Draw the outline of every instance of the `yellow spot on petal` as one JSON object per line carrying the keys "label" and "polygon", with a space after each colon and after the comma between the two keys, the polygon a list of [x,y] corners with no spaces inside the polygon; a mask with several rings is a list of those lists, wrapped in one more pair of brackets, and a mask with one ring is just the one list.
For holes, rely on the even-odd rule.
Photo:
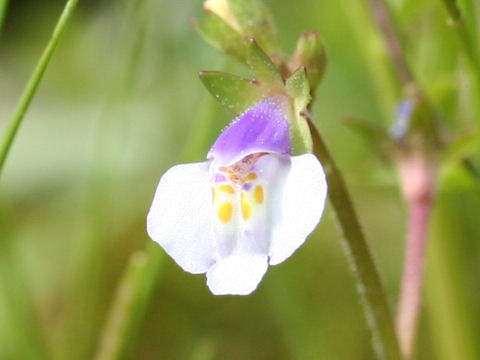
{"label": "yellow spot on petal", "polygon": [[216,188],[214,187],[212,187],[212,198],[214,203],[215,201],[217,196],[216,195]]}
{"label": "yellow spot on petal", "polygon": [[257,175],[254,173],[249,173],[245,178],[244,180],[246,181],[253,180],[257,179]]}
{"label": "yellow spot on petal", "polygon": [[259,185],[258,184],[255,188],[254,193],[254,197],[256,201],[258,204],[262,204],[264,200],[264,196],[263,187]]}
{"label": "yellow spot on petal", "polygon": [[231,203],[229,202],[224,202],[219,206],[218,211],[218,217],[220,221],[224,223],[228,223],[231,220],[233,211],[233,207]]}
{"label": "yellow spot on petal", "polygon": [[249,219],[252,216],[253,210],[251,203],[249,202],[245,193],[242,193],[241,200],[241,206],[242,216],[245,221]]}
{"label": "yellow spot on petal", "polygon": [[229,185],[220,185],[219,188],[220,191],[232,194],[234,194],[234,189]]}

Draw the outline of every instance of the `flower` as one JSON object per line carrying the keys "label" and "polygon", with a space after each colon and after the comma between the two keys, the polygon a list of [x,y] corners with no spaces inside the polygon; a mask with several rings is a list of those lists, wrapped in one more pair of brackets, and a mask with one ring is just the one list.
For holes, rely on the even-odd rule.
{"label": "flower", "polygon": [[316,157],[309,153],[292,157],[292,149],[288,113],[289,100],[285,97],[278,95],[264,99],[236,119],[219,137],[209,151],[205,162],[176,165],[168,170],[162,177],[155,194],[147,219],[147,230],[150,237],[161,245],[164,249],[185,271],[196,274],[206,272],[208,288],[216,295],[232,294],[246,295],[254,291],[266,272],[268,265],[275,265],[284,261],[301,245],[319,222],[325,205],[327,186],[323,169]]}

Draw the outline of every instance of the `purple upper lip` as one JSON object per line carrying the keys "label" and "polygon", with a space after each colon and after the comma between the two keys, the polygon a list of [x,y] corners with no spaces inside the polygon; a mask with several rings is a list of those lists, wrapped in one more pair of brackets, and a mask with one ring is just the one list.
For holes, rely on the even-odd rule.
{"label": "purple upper lip", "polygon": [[291,154],[291,144],[288,119],[284,110],[284,99],[280,96],[274,96],[261,101],[235,120],[217,139],[207,154],[207,158],[211,159],[220,164],[229,165],[237,161],[250,154],[258,152],[271,152],[283,154]]}

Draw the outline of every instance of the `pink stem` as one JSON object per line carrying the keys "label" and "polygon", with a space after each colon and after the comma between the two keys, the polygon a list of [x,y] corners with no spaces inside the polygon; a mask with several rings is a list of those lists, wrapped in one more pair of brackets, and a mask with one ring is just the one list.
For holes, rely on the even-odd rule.
{"label": "pink stem", "polygon": [[413,354],[422,299],[423,270],[424,266],[429,217],[433,200],[433,188],[434,182],[433,167],[421,154],[414,154],[403,162],[400,168],[403,176],[403,184],[404,194],[408,207],[408,226],[405,261],[400,298],[397,317],[397,331],[402,351],[406,359],[410,359]]}

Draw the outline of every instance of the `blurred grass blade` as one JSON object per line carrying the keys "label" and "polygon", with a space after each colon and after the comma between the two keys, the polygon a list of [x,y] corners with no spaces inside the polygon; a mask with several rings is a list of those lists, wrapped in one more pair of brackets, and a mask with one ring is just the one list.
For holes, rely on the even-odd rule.
{"label": "blurred grass blade", "polygon": [[[29,79],[25,88],[18,102],[14,113],[9,122],[0,142],[0,177],[2,172],[7,156],[17,132],[34,96],[45,71],[63,33],[72,15],[79,0],[68,0],[62,13],[57,22],[50,39],[47,44]],[[0,11],[0,15],[4,15],[1,12],[5,10],[6,0],[4,6]]]}
{"label": "blurred grass blade", "polygon": [[98,336],[101,330],[100,326],[103,320],[101,304],[105,301],[104,283],[105,279],[105,263],[115,206],[115,192],[118,182],[122,156],[125,154],[125,135],[130,129],[129,106],[138,88],[138,81],[145,57],[145,43],[150,23],[148,0],[129,0],[118,4],[121,10],[125,9],[126,16],[117,29],[118,34],[115,38],[117,45],[109,58],[121,65],[117,68],[114,67],[110,75],[112,80],[106,82],[108,90],[98,124],[91,167],[92,176],[89,180],[81,229],[70,261],[69,278],[66,290],[67,304],[64,311],[67,315],[63,327],[62,338],[57,357],[71,360],[92,358]]}
{"label": "blurred grass blade", "polygon": [[401,91],[390,64],[385,46],[377,30],[372,22],[365,3],[360,1],[341,0],[340,5],[343,9],[347,17],[352,35],[357,43],[357,47],[360,52],[360,56],[363,60],[368,72],[375,90],[378,108],[381,110],[384,123],[389,123],[392,116],[392,109],[394,109],[399,98]]}
{"label": "blurred grass blade", "polygon": [[400,350],[397,338],[392,315],[382,283],[367,242],[361,228],[343,177],[336,165],[317,129],[309,118],[309,123],[312,133],[314,152],[318,157],[325,168],[329,187],[329,200],[333,206],[336,217],[342,231],[342,236],[357,282],[357,287],[363,301],[367,320],[372,332],[374,349],[378,359],[393,360],[401,360]]}
{"label": "blurred grass blade", "polygon": [[113,303],[110,309],[106,324],[103,332],[98,352],[95,357],[96,360],[118,360],[126,358],[136,337],[138,328],[143,317],[154,286],[158,277],[164,256],[164,254],[156,243],[150,242],[146,251],[139,252],[132,254],[126,270],[114,296]]}
{"label": "blurred grass blade", "polygon": [[462,15],[456,0],[442,0],[445,6],[450,17],[450,21],[454,22],[459,21]]}
{"label": "blurred grass blade", "polygon": [[0,0],[0,36],[1,34],[2,28],[4,19],[5,19],[6,14],[8,5],[8,0]]}
{"label": "blurred grass blade", "polygon": [[472,84],[472,100],[476,113],[477,120],[480,120],[480,105],[477,100],[480,95],[480,49],[478,41],[478,33],[475,15],[476,11],[474,3],[470,1],[465,1],[463,3],[465,10],[462,12],[456,0],[442,0],[449,17],[449,22],[455,30],[468,60],[468,69],[467,73]]}
{"label": "blurred grass blade", "polygon": [[480,194],[478,185],[460,165],[448,169],[442,183],[432,219],[431,244],[429,248],[429,259],[427,272],[426,293],[426,300],[428,317],[432,339],[436,348],[436,355],[439,360],[471,360],[480,359],[479,325],[478,298],[475,294],[478,281],[475,272],[478,268],[478,261],[480,230],[478,219],[478,213],[480,206]]}
{"label": "blurred grass blade", "polygon": [[[110,314],[106,321],[101,340],[97,351],[96,360],[120,360],[126,357],[135,339],[139,324],[144,314],[148,302],[151,297],[155,281],[161,273],[161,266],[164,253],[156,243],[149,241],[147,248],[141,255],[133,254],[118,287],[111,306]],[[189,161],[197,161],[198,152],[206,152],[207,142],[216,135],[216,128],[215,117],[216,109],[212,96],[205,96],[204,102],[200,108],[200,114],[199,119],[189,135],[186,148],[183,157]]]}
{"label": "blurred grass blade", "polygon": [[0,295],[2,302],[6,308],[5,315],[7,315],[0,320],[8,325],[8,335],[4,338],[0,339],[1,357],[6,349],[12,359],[37,360],[45,360],[50,359],[47,349],[47,345],[40,328],[40,324],[35,309],[33,298],[30,287],[30,282],[25,272],[23,260],[19,255],[18,250],[11,231],[11,224],[13,222],[2,203],[0,206]]}

